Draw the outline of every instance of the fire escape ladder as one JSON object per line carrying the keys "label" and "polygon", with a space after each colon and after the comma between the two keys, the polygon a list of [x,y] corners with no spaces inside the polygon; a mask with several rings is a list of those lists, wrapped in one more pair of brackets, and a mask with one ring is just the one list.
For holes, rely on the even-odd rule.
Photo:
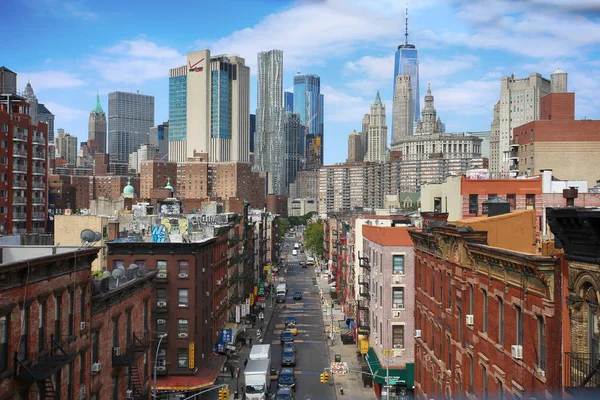
{"label": "fire escape ladder", "polygon": [[133,392],[135,399],[143,399],[143,384],[141,378],[139,369],[135,361],[130,367],[130,387]]}
{"label": "fire escape ladder", "polygon": [[56,394],[52,380],[52,377],[47,377],[46,379],[42,381],[38,381],[38,385],[40,390],[40,398],[46,400],[55,400],[56,398]]}

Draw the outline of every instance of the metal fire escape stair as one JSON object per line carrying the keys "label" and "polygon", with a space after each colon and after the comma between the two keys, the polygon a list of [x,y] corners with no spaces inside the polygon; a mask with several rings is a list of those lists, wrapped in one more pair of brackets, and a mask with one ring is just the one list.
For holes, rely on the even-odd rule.
{"label": "metal fire escape stair", "polygon": [[41,399],[48,400],[55,400],[56,398],[56,394],[52,380],[52,377],[47,377],[44,381],[40,381],[39,384],[41,395]]}
{"label": "metal fire escape stair", "polygon": [[130,367],[130,387],[133,392],[133,397],[135,400],[139,400],[143,399],[143,384],[140,376],[140,372],[136,361]]}

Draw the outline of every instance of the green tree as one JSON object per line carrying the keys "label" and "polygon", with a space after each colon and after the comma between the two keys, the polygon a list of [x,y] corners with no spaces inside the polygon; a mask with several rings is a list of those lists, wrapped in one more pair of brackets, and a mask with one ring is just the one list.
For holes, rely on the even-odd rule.
{"label": "green tree", "polygon": [[324,229],[323,224],[320,220],[319,222],[309,224],[304,234],[304,244],[305,248],[315,253],[320,257],[323,257],[324,251],[323,243],[324,233]]}
{"label": "green tree", "polygon": [[285,237],[285,233],[286,234],[290,227],[290,223],[288,219],[280,217],[279,219],[278,217],[278,230],[279,238],[282,242]]}

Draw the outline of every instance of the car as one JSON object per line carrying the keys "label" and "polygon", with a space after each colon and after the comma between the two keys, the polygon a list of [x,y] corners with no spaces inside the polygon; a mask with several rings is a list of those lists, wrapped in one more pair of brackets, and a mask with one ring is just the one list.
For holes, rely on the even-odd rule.
{"label": "car", "polygon": [[291,366],[296,366],[296,355],[294,351],[290,350],[286,351],[284,350],[282,354],[281,363],[282,367]]}
{"label": "car", "polygon": [[297,256],[298,255],[298,251],[294,249],[292,252],[293,257],[294,256]]}
{"label": "car", "polygon": [[294,323],[294,324],[296,323],[296,319],[295,316],[288,316],[287,318],[286,316],[285,323],[286,325],[290,323]]}
{"label": "car", "polygon": [[296,291],[295,293],[294,291],[293,298],[295,300],[302,300],[302,292]]}
{"label": "car", "polygon": [[296,347],[294,343],[292,342],[285,342],[283,345],[282,351],[284,352],[287,351],[293,351],[295,354],[296,350]]}
{"label": "car", "polygon": [[289,330],[295,337],[298,333],[298,330],[295,323],[288,323],[290,324],[286,324],[286,329]]}
{"label": "car", "polygon": [[277,382],[278,388],[290,388],[291,390],[295,390],[296,380],[294,372],[294,369],[290,368],[282,368]]}
{"label": "car", "polygon": [[286,301],[286,299],[285,294],[281,293],[276,295],[276,302],[279,303],[285,303]]}
{"label": "car", "polygon": [[293,400],[295,399],[294,395],[294,391],[290,388],[286,387],[281,387],[283,388],[278,389],[277,393],[275,397],[275,400]]}
{"label": "car", "polygon": [[283,330],[281,333],[280,337],[280,341],[282,345],[287,342],[293,342],[294,340],[294,336],[291,331],[287,330]]}

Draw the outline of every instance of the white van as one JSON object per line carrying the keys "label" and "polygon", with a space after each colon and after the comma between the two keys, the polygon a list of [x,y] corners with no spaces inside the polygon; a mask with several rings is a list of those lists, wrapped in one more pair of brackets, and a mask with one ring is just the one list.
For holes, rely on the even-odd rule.
{"label": "white van", "polygon": [[297,256],[298,255],[298,251],[294,249],[292,252],[293,257],[294,256]]}

